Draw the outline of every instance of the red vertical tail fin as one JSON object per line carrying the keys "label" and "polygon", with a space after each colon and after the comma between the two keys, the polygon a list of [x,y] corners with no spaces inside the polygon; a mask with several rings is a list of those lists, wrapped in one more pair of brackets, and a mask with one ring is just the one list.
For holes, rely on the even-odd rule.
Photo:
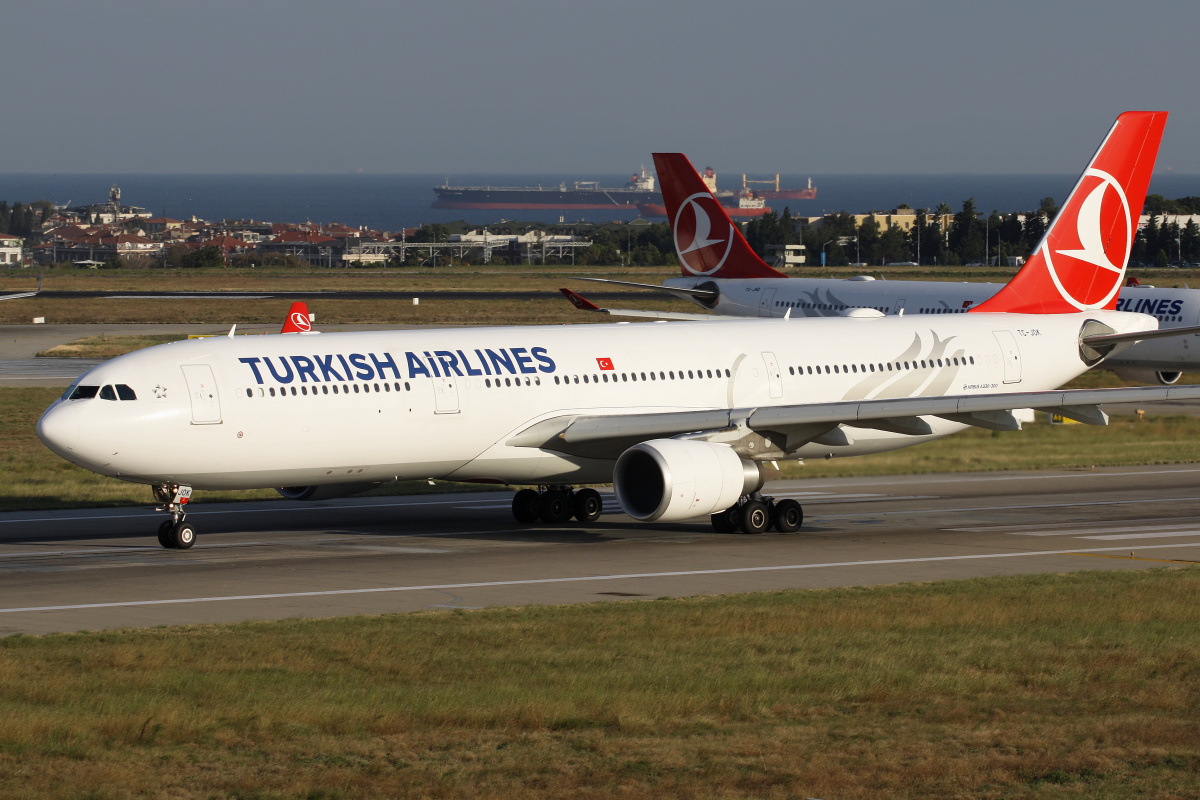
{"label": "red vertical tail fin", "polygon": [[1168,112],[1127,112],[1120,115],[1035,250],[1017,275],[993,297],[974,308],[972,312],[1062,313],[1115,308],[1147,192]]}
{"label": "red vertical tail fin", "polygon": [[282,328],[281,333],[301,333],[311,331],[312,327],[308,310],[305,302],[301,301],[295,301],[291,306]]}
{"label": "red vertical tail fin", "polygon": [[745,278],[764,278],[787,277],[765,263],[753,250],[705,184],[688,159],[682,153],[655,153],[653,156],[682,273],[686,277]]}

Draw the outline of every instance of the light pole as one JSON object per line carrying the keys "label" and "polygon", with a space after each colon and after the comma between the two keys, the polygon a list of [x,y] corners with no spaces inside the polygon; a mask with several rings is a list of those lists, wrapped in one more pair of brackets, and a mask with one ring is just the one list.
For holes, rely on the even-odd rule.
{"label": "light pole", "polygon": [[825,248],[831,243],[837,240],[836,238],[828,241],[822,245],[821,252],[821,264],[823,268],[826,265],[827,261],[826,255],[827,256]]}

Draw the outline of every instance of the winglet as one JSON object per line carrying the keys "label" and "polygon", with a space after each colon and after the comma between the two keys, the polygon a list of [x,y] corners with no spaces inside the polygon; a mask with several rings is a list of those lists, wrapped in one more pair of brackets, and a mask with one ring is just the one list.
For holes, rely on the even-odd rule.
{"label": "winglet", "polygon": [[292,304],[280,333],[302,333],[311,331],[312,327],[306,303],[302,301],[297,301]]}
{"label": "winglet", "polygon": [[1137,229],[1137,224],[1147,192],[1168,112],[1136,112],[1121,113],[1036,249],[1016,276],[994,296],[969,312],[1064,313],[1115,308]]}
{"label": "winglet", "polygon": [[560,292],[565,296],[567,300],[579,310],[586,311],[602,311],[602,309],[587,299],[567,288],[560,288]]}
{"label": "winglet", "polygon": [[710,191],[685,155],[678,153],[655,153],[653,156],[682,273],[686,277],[745,278],[782,278],[786,276],[766,264],[748,244],[740,231]]}

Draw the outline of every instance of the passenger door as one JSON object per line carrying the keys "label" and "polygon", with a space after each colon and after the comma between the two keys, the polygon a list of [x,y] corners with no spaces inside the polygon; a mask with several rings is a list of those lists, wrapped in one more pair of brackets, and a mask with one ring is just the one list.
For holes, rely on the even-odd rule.
{"label": "passenger door", "polygon": [[769,317],[773,316],[773,303],[777,289],[772,288],[763,290],[760,301],[759,314],[760,317]]}
{"label": "passenger door", "polygon": [[762,357],[765,365],[769,388],[769,394],[771,398],[781,398],[783,394],[781,370],[778,365],[778,361],[774,353],[770,352],[763,352]]}
{"label": "passenger door", "polygon": [[191,404],[193,424],[220,424],[222,419],[218,389],[210,366],[206,364],[181,365],[188,388]]}
{"label": "passenger door", "polygon": [[995,331],[994,335],[1000,347],[1000,352],[1004,367],[1004,375],[1003,382],[1007,384],[1020,382],[1022,378],[1021,362],[1019,349],[1014,336],[1010,331]]}
{"label": "passenger door", "polygon": [[435,396],[435,414],[451,414],[460,412],[456,378],[448,377],[435,377],[433,381]]}

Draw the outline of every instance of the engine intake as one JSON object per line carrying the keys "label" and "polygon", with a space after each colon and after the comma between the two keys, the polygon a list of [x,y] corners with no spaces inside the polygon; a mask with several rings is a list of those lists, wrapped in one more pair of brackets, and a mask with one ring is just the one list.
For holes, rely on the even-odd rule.
{"label": "engine intake", "polygon": [[1157,383],[1161,385],[1172,385],[1179,381],[1182,374],[1180,371],[1166,371],[1149,369],[1127,368],[1115,368],[1111,370],[1119,377],[1124,380],[1136,381],[1142,383],[1150,384]]}
{"label": "engine intake", "polygon": [[676,521],[711,514],[734,505],[741,496],[755,491],[763,485],[762,473],[757,463],[743,459],[728,445],[693,440],[659,439],[641,443],[628,449],[618,458],[614,471],[614,487],[619,504],[625,513],[640,521]]}

